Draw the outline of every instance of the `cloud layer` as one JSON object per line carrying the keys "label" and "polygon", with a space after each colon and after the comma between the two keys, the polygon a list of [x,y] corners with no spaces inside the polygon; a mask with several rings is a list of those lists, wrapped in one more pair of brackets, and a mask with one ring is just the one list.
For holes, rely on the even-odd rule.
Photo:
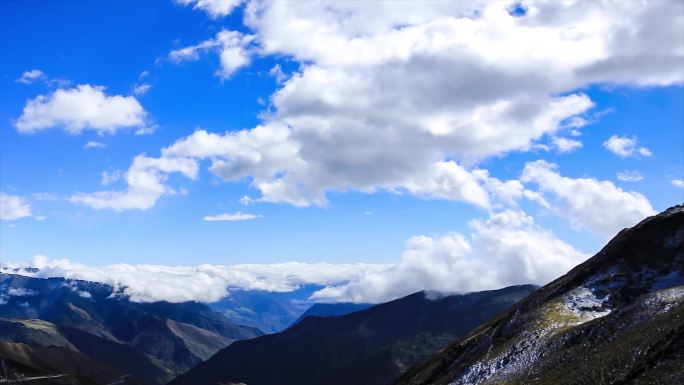
{"label": "cloud layer", "polygon": [[123,290],[132,300],[145,302],[163,300],[175,302],[192,300],[211,302],[226,296],[231,288],[248,290],[291,291],[304,284],[318,284],[326,287],[313,295],[314,299],[326,302],[384,302],[421,290],[431,290],[441,292],[463,292],[494,289],[510,285],[530,283],[545,284],[584,260],[587,256],[535,224],[533,218],[520,211],[506,210],[491,214],[487,220],[474,220],[469,223],[472,231],[468,236],[456,233],[433,236],[414,236],[409,239],[399,262],[393,265],[305,263],[290,262],[271,265],[243,265],[223,266],[219,265],[177,266],[120,264],[97,267],[74,263],[67,260],[51,260],[43,256],[36,256],[31,263],[9,265],[9,269],[21,266],[38,267],[40,271],[32,275],[38,277],[58,276],[106,283]]}
{"label": "cloud layer", "polygon": [[227,266],[206,264],[194,266],[135,265],[121,264],[102,266],[89,266],[72,262],[66,259],[49,259],[44,256],[37,256],[29,263],[9,264],[4,272],[12,272],[14,268],[31,266],[41,269],[36,273],[22,273],[31,276],[43,278],[54,277],[61,277],[99,282],[111,285],[117,290],[121,290],[135,302],[150,302],[163,300],[173,302],[193,301],[214,302],[229,294],[229,289],[261,290],[282,292],[291,291],[304,284],[332,285],[355,280],[367,273],[387,269],[386,265],[358,264],[329,264],[323,263],[309,264],[293,262],[265,265],[248,264]]}

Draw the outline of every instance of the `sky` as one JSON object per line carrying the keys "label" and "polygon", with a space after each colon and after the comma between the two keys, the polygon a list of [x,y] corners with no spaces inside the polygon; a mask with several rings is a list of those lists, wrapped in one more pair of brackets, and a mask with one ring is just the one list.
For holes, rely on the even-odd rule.
{"label": "sky", "polygon": [[[231,0],[158,0],[152,1],[4,1],[0,3],[0,254],[1,263],[39,265],[45,273],[128,285],[154,275],[144,287],[129,289],[144,299],[215,301],[230,286],[286,290],[304,282],[329,285],[315,296],[323,300],[382,301],[417,290],[470,291],[523,283],[546,283],[592,255],[618,231],[684,200],[684,3],[678,1],[604,2],[476,2],[274,2]],[[162,294],[180,278],[204,283],[191,292]],[[236,284],[240,271],[250,278]]]}

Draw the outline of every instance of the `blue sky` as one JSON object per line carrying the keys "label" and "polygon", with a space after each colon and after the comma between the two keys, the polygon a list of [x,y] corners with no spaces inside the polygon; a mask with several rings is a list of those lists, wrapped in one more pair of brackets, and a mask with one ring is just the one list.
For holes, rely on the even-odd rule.
{"label": "blue sky", "polygon": [[[662,21],[662,35],[672,34],[668,47],[654,47],[646,38],[663,39],[656,34],[627,44],[640,65],[619,61],[626,56],[592,27],[589,12],[578,5],[574,20],[542,20],[546,8],[524,3],[527,11],[508,20],[513,24],[491,21],[508,15],[483,10],[480,14],[461,9],[422,10],[414,16],[335,3],[328,9],[241,3],[229,13],[191,1],[88,2],[2,1],[0,45],[0,188],[6,196],[18,197],[26,210],[7,214],[0,224],[0,255],[4,261],[29,259],[37,254],[93,265],[121,263],[175,265],[298,262],[394,263],[407,251],[406,241],[417,235],[436,237],[455,232],[472,237],[472,220],[484,221],[505,210],[526,214],[536,226],[582,253],[595,252],[615,230],[684,200],[684,150],[683,27],[676,17]],[[242,142],[220,154],[178,155],[198,164],[194,180],[176,172],[152,170],[169,190],[155,198],[151,206],[113,209],[75,201],[73,196],[101,191],[127,191],[124,178],[103,186],[101,173],[126,173],[137,154],[159,159],[162,150],[202,129],[218,135],[246,134],[259,124],[268,127],[283,124],[307,167],[274,157],[275,166],[243,166],[234,156]],[[29,101],[64,90],[76,90],[78,85],[102,86],[105,97],[131,98],[144,109],[143,123],[97,129],[87,121],[78,133],[68,132],[69,115],[28,132],[17,127]],[[437,44],[419,45],[438,29],[445,40],[468,46],[462,27],[450,21],[472,17],[486,29],[497,25],[520,34],[524,26],[588,32],[565,51],[525,61],[526,52],[546,52],[545,40],[525,42],[510,53],[497,48],[498,41],[480,41],[471,49],[472,61]],[[618,19],[655,28],[640,10],[598,8],[609,20],[604,28],[619,28]],[[521,183],[518,196],[507,201],[485,185],[491,179]],[[237,212],[255,215],[254,219],[239,221],[203,221],[203,217]],[[238,176],[222,179],[211,165],[218,158],[236,162],[226,171]],[[581,94],[547,123],[543,116],[563,98]],[[657,1],[652,10],[681,16],[681,4]],[[558,166],[535,165],[546,173],[522,176],[527,165],[540,159]],[[398,56],[382,49],[411,39],[417,41]],[[273,154],[257,137],[252,149],[262,160]],[[434,161],[456,173],[428,178]],[[273,192],[258,183],[289,182],[291,189]],[[248,63],[223,62],[220,55],[232,53],[246,57]],[[637,172],[643,179],[636,181],[619,180],[618,172]],[[596,63],[614,58],[614,72],[604,73]],[[416,107],[429,97],[438,98],[439,109]],[[558,137],[576,143],[564,151],[553,144]],[[496,103],[508,103],[507,115],[488,117],[497,114]],[[26,71],[37,69],[41,74],[18,81]],[[413,156],[417,159],[392,171],[383,172]],[[487,170],[489,179],[469,175],[475,170]],[[556,188],[555,177],[567,178],[568,186]],[[221,40],[221,31],[230,31],[235,41]],[[447,133],[432,131],[444,119]],[[486,125],[473,118],[475,111],[482,111]],[[646,61],[657,53],[663,57],[659,64]],[[314,20],[302,28],[295,17]],[[136,136],[136,130],[153,127],[153,132]],[[586,216],[609,216],[604,224]],[[494,139],[477,137],[490,128]],[[139,85],[150,85],[146,93],[133,91]],[[240,201],[245,195],[257,201],[247,205]],[[25,119],[46,119],[46,111]],[[85,148],[88,142],[102,143],[103,147]],[[273,75],[278,64],[284,78]],[[624,141],[608,145],[611,136]],[[495,74],[477,76],[485,68]],[[553,75],[534,77],[547,69]],[[368,15],[379,15],[367,26]],[[369,44],[358,51],[352,44]],[[578,180],[591,180],[584,188]]]}

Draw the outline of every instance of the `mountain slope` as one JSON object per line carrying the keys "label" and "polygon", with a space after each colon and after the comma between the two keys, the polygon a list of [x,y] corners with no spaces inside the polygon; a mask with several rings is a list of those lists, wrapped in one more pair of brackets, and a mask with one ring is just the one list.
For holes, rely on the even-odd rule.
{"label": "mountain slope", "polygon": [[232,383],[246,383],[250,385],[312,385],[361,384],[378,385],[390,382],[404,370],[449,342],[509,307],[535,290],[535,286],[527,285],[498,290],[433,298],[427,298],[425,293],[421,292],[384,304],[343,316],[323,318],[309,317],[286,331],[232,344],[185,374],[172,381],[172,385]]}
{"label": "mountain slope", "polygon": [[123,373],[108,365],[66,348],[52,346],[48,347],[30,346],[25,344],[0,341],[0,383],[19,384],[63,384],[92,385],[117,383],[126,384],[138,384]]}
{"label": "mountain slope", "polygon": [[408,372],[397,381],[396,385],[483,384],[665,384],[684,383],[684,293],[684,206],[677,206],[621,232],[596,255],[564,276],[547,285],[509,310],[506,314],[484,325]]}
{"label": "mountain slope", "polygon": [[9,274],[0,274],[0,338],[6,341],[25,343],[36,352],[32,357],[37,359],[48,351],[37,347],[61,347],[107,364],[148,384],[163,384],[214,354],[235,340],[255,337],[263,334],[258,329],[234,324],[206,305],[194,302],[178,303],[157,302],[153,303],[134,303],[109,286],[98,283],[57,278],[41,279]]}

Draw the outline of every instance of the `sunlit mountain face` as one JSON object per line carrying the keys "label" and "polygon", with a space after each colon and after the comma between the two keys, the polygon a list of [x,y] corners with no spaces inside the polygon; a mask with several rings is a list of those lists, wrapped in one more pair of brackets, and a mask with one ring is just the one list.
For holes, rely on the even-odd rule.
{"label": "sunlit mountain face", "polygon": [[385,1],[152,0],[144,1],[0,1],[0,383],[103,385],[122,384],[498,384],[679,384],[680,350],[681,206],[684,195],[684,3],[675,0],[550,2],[541,0]]}

